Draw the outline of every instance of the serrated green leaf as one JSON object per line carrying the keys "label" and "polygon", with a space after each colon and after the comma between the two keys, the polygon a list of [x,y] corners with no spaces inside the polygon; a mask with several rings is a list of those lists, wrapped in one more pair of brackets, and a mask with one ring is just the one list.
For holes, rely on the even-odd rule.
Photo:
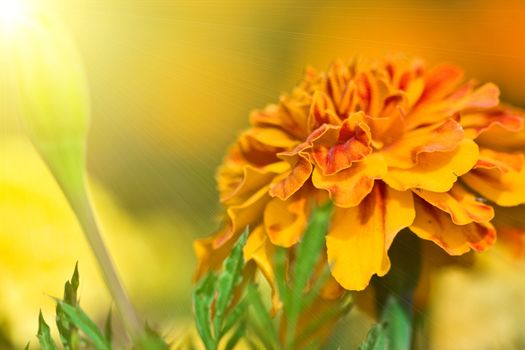
{"label": "serrated green leaf", "polygon": [[203,278],[194,291],[193,296],[193,302],[195,321],[196,328],[207,350],[216,348],[216,343],[213,337],[211,329],[212,320],[211,319],[211,308],[213,301],[214,293],[214,289],[216,278],[211,272]]}
{"label": "serrated green leaf", "polygon": [[37,336],[42,350],[57,350],[56,344],[54,342],[50,334],[50,329],[45,320],[43,316],[41,311],[40,310],[39,317],[39,324]]}
{"label": "serrated green leaf", "polygon": [[86,335],[90,342],[96,350],[110,350],[111,346],[100,330],[96,325],[84,312],[80,307],[74,307],[62,301],[58,301],[62,309],[72,323]]}
{"label": "serrated green leaf", "polygon": [[233,294],[235,289],[242,277],[243,259],[243,248],[246,243],[248,232],[249,232],[247,227],[241,236],[229,255],[225,260],[223,264],[223,268],[218,278],[217,287],[217,298],[215,302],[214,328],[215,334],[215,338],[219,341],[223,335],[222,326],[223,321],[226,310],[233,298]]}
{"label": "serrated green leaf", "polygon": [[387,350],[386,346],[385,337],[385,332],[384,327],[380,324],[375,324],[369,331],[365,340],[361,344],[357,350]]}

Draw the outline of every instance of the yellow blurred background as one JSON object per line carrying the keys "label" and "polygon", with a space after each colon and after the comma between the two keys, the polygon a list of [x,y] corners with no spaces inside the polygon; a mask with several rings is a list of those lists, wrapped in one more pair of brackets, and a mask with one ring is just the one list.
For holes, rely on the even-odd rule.
{"label": "yellow blurred background", "polygon": [[[93,116],[89,141],[88,164],[94,198],[110,248],[134,302],[142,314],[169,333],[190,316],[190,280],[194,265],[191,241],[212,231],[216,225],[215,217],[219,209],[213,174],[228,145],[247,123],[249,111],[276,100],[281,93],[291,89],[308,63],[322,69],[336,57],[349,58],[355,55],[376,56],[399,52],[422,57],[430,63],[446,61],[464,66],[467,76],[499,84],[505,101],[525,107],[525,31],[523,27],[525,4],[522,0],[493,1],[409,0],[386,1],[204,0],[33,0],[56,11],[66,24],[82,55],[91,89]],[[45,307],[50,318],[53,303],[46,295],[58,295],[78,259],[82,276],[81,299],[88,312],[104,316],[109,307],[109,300],[72,213],[44,165],[23,135],[23,130],[13,107],[13,93],[4,82],[0,81],[0,323],[17,347],[35,337],[38,308]],[[0,79],[10,67],[0,66]],[[459,281],[446,277],[447,283],[458,285]],[[439,349],[454,349],[441,342]],[[501,269],[514,268],[509,261]],[[495,349],[499,347],[471,347],[475,349]]]}

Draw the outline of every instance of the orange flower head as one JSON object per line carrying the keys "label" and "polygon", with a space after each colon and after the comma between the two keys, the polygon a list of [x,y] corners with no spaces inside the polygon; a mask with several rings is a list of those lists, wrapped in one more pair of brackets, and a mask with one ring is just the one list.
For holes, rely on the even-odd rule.
{"label": "orange flower head", "polygon": [[422,61],[395,57],[379,61],[357,59],[347,64],[337,60],[325,73],[308,68],[302,81],[290,94],[282,96],[278,103],[252,113],[249,129],[243,132],[230,150],[217,175],[220,198],[226,210],[223,227],[214,236],[195,242],[195,249],[200,263],[197,275],[220,264],[241,232],[248,226],[252,229],[244,252],[246,261],[253,260],[271,282],[274,278],[271,259],[275,246],[291,247],[302,238],[312,208],[328,200],[333,202],[334,212],[326,237],[326,258],[336,285],[348,290],[363,290],[373,275],[384,276],[390,268],[388,249],[401,229],[408,228],[420,238],[432,241],[451,255],[461,255],[471,250],[482,251],[494,244],[496,232],[491,222],[494,216],[493,203],[502,206],[515,206],[525,202],[525,170],[523,153],[509,151],[500,138],[520,139],[523,117],[517,109],[500,105],[498,87],[491,83],[480,85],[473,81],[463,82],[463,71],[451,65],[441,65],[427,69]]}

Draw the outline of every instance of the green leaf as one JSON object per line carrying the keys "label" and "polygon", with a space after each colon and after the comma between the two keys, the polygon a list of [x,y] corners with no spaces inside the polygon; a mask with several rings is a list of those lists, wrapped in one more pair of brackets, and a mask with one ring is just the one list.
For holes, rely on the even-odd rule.
{"label": "green leaf", "polygon": [[37,336],[42,350],[57,350],[57,348],[50,334],[50,329],[44,319],[41,311],[40,310],[39,317],[39,326]]}
{"label": "green leaf", "polygon": [[358,350],[387,350],[386,346],[385,337],[385,329],[381,324],[377,324],[372,327],[368,333],[366,338],[359,347]]}
{"label": "green leaf", "polygon": [[385,333],[389,350],[410,350],[411,346],[412,326],[412,321],[410,311],[403,305],[401,303],[398,298],[391,296],[387,300],[386,304],[383,310],[382,319],[385,325]]}
{"label": "green leaf", "polygon": [[147,325],[146,326],[145,331],[142,336],[137,339],[132,349],[139,350],[169,350],[169,346],[166,343],[160,336],[160,335]]}
{"label": "green leaf", "polygon": [[90,341],[93,346],[96,350],[110,350],[111,346],[100,330],[92,320],[85,314],[83,310],[78,307],[74,307],[62,301],[58,301],[60,306],[71,322],[83,332]]}
{"label": "green leaf", "polygon": [[299,316],[301,312],[302,296],[313,271],[315,265],[319,258],[322,249],[325,243],[325,238],[332,210],[332,203],[315,209],[311,215],[310,221],[302,240],[298,247],[297,258],[293,271],[293,281],[291,295],[289,302],[289,307],[287,310],[287,335],[286,348],[290,348],[295,336],[296,328]]}
{"label": "green leaf", "polygon": [[249,284],[247,287],[247,294],[246,294],[249,305],[253,308],[254,312],[254,316],[260,328],[265,332],[261,340],[269,343],[272,349],[279,349],[278,342],[279,344],[278,336],[275,330],[274,324],[267,308],[265,307],[260,294],[255,285]]}
{"label": "green leaf", "polygon": [[235,307],[234,309],[229,312],[225,319],[223,326],[223,332],[226,333],[230,331],[236,323],[237,324],[245,315],[247,310],[247,304],[245,300],[241,300]]}
{"label": "green leaf", "polygon": [[[78,347],[78,332],[75,326],[71,324],[68,318],[63,311],[60,305],[57,302],[56,311],[56,322],[60,337],[61,343],[63,344],[64,350],[76,350]],[[79,279],[78,264],[77,262],[71,280],[65,283],[64,292],[64,302],[72,306],[77,306],[77,292],[79,284]]]}
{"label": "green leaf", "polygon": [[215,304],[215,314],[214,321],[215,339],[220,340],[223,335],[222,325],[225,312],[232,300],[234,291],[242,276],[243,260],[243,248],[247,241],[248,229],[247,227],[239,239],[229,256],[225,260],[223,264],[223,269],[218,278],[217,287],[218,294]]}
{"label": "green leaf", "polygon": [[216,344],[211,332],[211,308],[213,300],[214,289],[216,278],[213,274],[209,273],[201,281],[193,293],[193,304],[196,328],[207,350],[216,348]]}
{"label": "green leaf", "polygon": [[228,341],[225,347],[225,350],[233,350],[239,341],[244,335],[246,331],[246,323],[241,321],[239,325],[233,334]]}
{"label": "green leaf", "polygon": [[110,309],[107,316],[104,328],[104,335],[110,345],[112,342],[113,337],[112,324],[112,312],[111,307]]}

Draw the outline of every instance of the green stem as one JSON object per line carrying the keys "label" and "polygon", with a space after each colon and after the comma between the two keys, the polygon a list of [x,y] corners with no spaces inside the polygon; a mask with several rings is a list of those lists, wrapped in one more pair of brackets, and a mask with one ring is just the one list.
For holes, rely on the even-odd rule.
{"label": "green stem", "polygon": [[89,199],[84,170],[85,145],[74,139],[67,141],[49,144],[39,143],[37,148],[45,160],[70,204],[79,222],[100,269],[102,276],[119,312],[128,333],[132,339],[137,339],[141,334],[141,328],[139,319],[121,282],[103,239]]}

